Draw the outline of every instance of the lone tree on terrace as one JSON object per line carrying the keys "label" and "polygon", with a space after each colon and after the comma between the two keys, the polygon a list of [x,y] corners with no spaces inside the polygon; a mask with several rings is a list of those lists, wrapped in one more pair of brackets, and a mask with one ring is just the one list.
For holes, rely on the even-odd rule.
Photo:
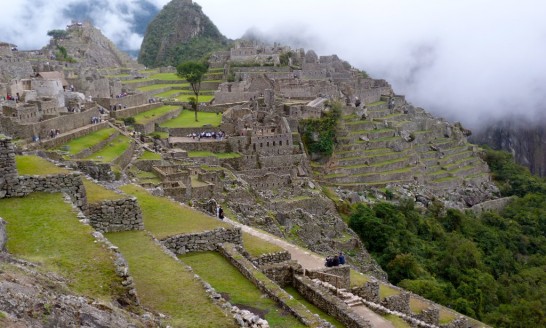
{"label": "lone tree on terrace", "polygon": [[191,61],[181,63],[177,67],[177,75],[182,78],[186,79],[190,84],[195,95],[195,97],[190,97],[190,104],[193,108],[195,113],[195,121],[198,121],[197,117],[198,101],[201,83],[208,68],[206,64],[199,62]]}

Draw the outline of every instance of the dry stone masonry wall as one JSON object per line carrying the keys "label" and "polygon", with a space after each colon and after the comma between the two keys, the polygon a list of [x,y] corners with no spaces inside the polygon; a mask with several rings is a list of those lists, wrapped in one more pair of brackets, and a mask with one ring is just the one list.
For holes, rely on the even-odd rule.
{"label": "dry stone masonry wall", "polygon": [[0,252],[4,252],[6,248],[5,246],[7,242],[7,241],[6,222],[1,218],[0,219]]}
{"label": "dry stone masonry wall", "polygon": [[98,203],[89,204],[86,217],[90,220],[90,225],[100,232],[114,232],[134,230],[143,230],[144,227],[141,210],[135,198],[127,198],[129,199],[113,200],[109,200]]}
{"label": "dry stone masonry wall", "polygon": [[171,251],[176,254],[184,254],[189,252],[210,251],[216,251],[219,244],[226,243],[230,243],[238,245],[242,245],[242,236],[240,228],[227,229],[223,228],[213,230],[200,233],[183,234],[166,238],[160,242]]}

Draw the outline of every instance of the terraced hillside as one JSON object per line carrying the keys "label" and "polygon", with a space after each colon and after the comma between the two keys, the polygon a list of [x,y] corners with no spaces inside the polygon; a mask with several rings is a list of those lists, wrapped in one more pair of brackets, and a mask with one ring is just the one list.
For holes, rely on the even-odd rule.
{"label": "terraced hillside", "polygon": [[337,145],[333,155],[325,165],[313,163],[314,171],[321,181],[330,186],[361,192],[371,187],[383,187],[396,184],[400,185],[413,183],[426,184],[433,190],[448,190],[455,186],[478,185],[489,182],[488,167],[480,157],[480,149],[466,141],[466,131],[458,124],[453,125],[433,117],[420,108],[413,108],[404,103],[390,109],[386,100],[368,105],[364,120],[356,108],[345,108],[337,129]]}

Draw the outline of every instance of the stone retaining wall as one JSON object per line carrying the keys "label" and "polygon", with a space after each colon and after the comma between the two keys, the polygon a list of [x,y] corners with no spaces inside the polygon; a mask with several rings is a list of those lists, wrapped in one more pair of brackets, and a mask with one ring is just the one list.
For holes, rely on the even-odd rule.
{"label": "stone retaining wall", "polygon": [[241,254],[237,250],[235,246],[231,244],[221,244],[218,249],[221,254],[250,281],[261,291],[267,295],[284,309],[292,314],[307,326],[314,327],[331,327],[331,325],[314,315],[306,308],[301,303],[293,301],[292,297],[272,281],[266,278],[262,278],[262,273],[248,260]]}
{"label": "stone retaining wall", "polygon": [[341,265],[336,267],[330,267],[317,270],[312,270],[306,271],[306,275],[311,279],[318,279],[324,282],[327,282],[335,286],[339,289],[350,289],[350,267],[346,265]]}
{"label": "stone retaining wall", "polygon": [[119,136],[120,132],[116,131],[106,139],[74,155],[73,158],[78,159],[82,159],[90,156],[94,153],[97,152],[103,148],[109,143]]}
{"label": "stone retaining wall", "polygon": [[406,314],[411,315],[412,313],[410,306],[410,293],[406,292],[402,292],[401,294],[391,296],[386,298],[381,301],[381,305],[391,310],[400,312]]}
{"label": "stone retaining wall", "polygon": [[251,262],[258,266],[261,266],[269,264],[281,263],[282,262],[291,260],[291,254],[287,251],[282,251],[280,252],[264,254],[256,258],[251,259]]}
{"label": "stone retaining wall", "polygon": [[313,304],[330,315],[334,317],[349,328],[370,328],[372,327],[370,323],[353,312],[348,305],[333,295],[327,290],[313,283],[308,277],[300,276],[296,276],[294,279],[294,286],[300,295]]}
{"label": "stone retaining wall", "polygon": [[126,198],[128,199],[113,200],[109,200],[98,203],[89,204],[86,215],[90,221],[90,225],[100,232],[115,232],[135,230],[143,230],[144,227],[141,210],[137,202],[136,198]]}
{"label": "stone retaining wall", "polygon": [[183,234],[169,237],[160,241],[163,245],[175,254],[184,254],[189,252],[210,251],[216,251],[218,247],[218,244],[229,243],[240,245],[242,244],[242,234],[240,228],[227,229],[223,228],[219,228],[211,231],[207,231],[199,233]]}
{"label": "stone retaining wall", "polygon": [[108,122],[100,122],[102,123],[88,125],[85,129],[76,130],[67,134],[63,134],[59,136],[52,139],[47,139],[43,140],[38,144],[35,145],[46,149],[57,148],[68,142],[73,139],[78,138],[108,127]]}
{"label": "stone retaining wall", "polygon": [[0,220],[0,252],[4,252],[6,249],[5,244],[6,246],[7,240],[6,223],[1,217]]}
{"label": "stone retaining wall", "polygon": [[134,116],[143,112],[145,112],[162,106],[164,104],[160,103],[153,103],[151,104],[146,104],[142,105],[119,110],[111,111],[110,113],[111,117],[118,119],[121,119]]}
{"label": "stone retaining wall", "polygon": [[160,124],[166,121],[176,118],[180,114],[181,110],[182,109],[179,109],[165,114],[154,119],[147,123],[143,124],[135,124],[135,131],[139,132],[146,135],[151,133],[155,131],[155,126],[156,124]]}
{"label": "stone retaining wall", "polygon": [[260,267],[261,271],[270,279],[282,287],[290,286],[294,285],[293,284],[294,271],[302,271],[301,266],[295,260],[291,260],[280,263],[273,263],[264,265]]}
{"label": "stone retaining wall", "polygon": [[379,304],[380,303],[379,288],[379,282],[375,281],[369,281],[363,286],[359,287],[355,287],[351,289],[351,293],[371,302]]}
{"label": "stone retaining wall", "polygon": [[119,156],[115,159],[114,159],[112,163],[117,165],[121,167],[123,169],[131,162],[133,155],[137,146],[136,142],[132,139],[131,141],[128,148]]}
{"label": "stone retaining wall", "polygon": [[77,161],[74,162],[77,169],[93,178],[93,179],[101,181],[115,181],[115,176],[111,169],[111,165],[107,163],[100,163],[92,161]]}

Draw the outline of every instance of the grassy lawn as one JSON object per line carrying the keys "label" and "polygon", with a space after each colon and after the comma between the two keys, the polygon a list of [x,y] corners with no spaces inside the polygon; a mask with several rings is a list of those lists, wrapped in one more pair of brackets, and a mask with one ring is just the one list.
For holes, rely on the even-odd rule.
{"label": "grassy lawn", "polygon": [[191,128],[202,127],[208,124],[213,127],[217,127],[221,124],[222,118],[222,114],[211,113],[205,112],[197,112],[198,120],[196,123],[195,119],[195,113],[191,110],[182,110],[179,116],[171,120],[167,121],[160,125],[161,127],[172,128]]}
{"label": "grassy lawn", "polygon": [[152,91],[160,89],[172,87],[176,87],[181,88],[189,86],[190,85],[185,83],[183,84],[177,83],[179,84],[154,84],[142,87],[137,88],[137,90],[145,92],[150,91]]}
{"label": "grassy lawn", "polygon": [[191,266],[197,274],[210,284],[233,304],[238,306],[254,308],[256,312],[266,312],[264,317],[269,323],[272,328],[277,327],[306,327],[294,317],[280,309],[274,301],[268,298],[263,296],[259,289],[244,277],[241,273],[219,254],[214,252],[204,252],[202,253],[192,253],[180,257],[183,261]]}
{"label": "grassy lawn", "polygon": [[400,293],[400,291],[389,286],[384,284],[380,284],[379,289],[379,295],[381,300],[390,296],[397,295],[401,294]]}
{"label": "grassy lawn", "polygon": [[159,239],[178,234],[198,232],[215,229],[220,227],[229,228],[228,224],[190,208],[179,204],[166,198],[153,196],[144,189],[134,185],[126,185],[120,189],[125,193],[137,197],[143,213],[143,217],[145,228],[151,232]]}
{"label": "grassy lawn", "polygon": [[106,128],[89,134],[78,138],[73,139],[67,143],[57,149],[68,151],[69,154],[74,155],[79,153],[84,150],[89,148],[107,139],[117,131],[113,128]]}
{"label": "grassy lawn", "polygon": [[16,167],[18,171],[19,175],[42,175],[55,174],[68,173],[72,171],[59,167],[50,162],[43,158],[37,156],[31,155],[27,155],[23,156],[16,156],[15,160],[16,162]]}
{"label": "grassy lawn", "polygon": [[161,156],[160,154],[148,151],[146,151],[138,158],[141,160],[161,160]]}
{"label": "grassy lawn", "polygon": [[145,81],[152,81],[152,79],[148,78],[139,78],[141,79],[126,80],[122,81],[122,84],[133,84]]}
{"label": "grassy lawn", "polygon": [[165,98],[169,98],[173,96],[173,95],[177,95],[181,93],[183,91],[179,90],[171,90],[169,91],[162,92],[160,93],[154,94],[155,97]]}
{"label": "grassy lawn", "polygon": [[284,249],[274,244],[268,242],[262,239],[247,233],[243,231],[243,245],[249,254],[254,257],[258,257],[262,255],[270,253],[274,253],[284,251]]}
{"label": "grassy lawn", "polygon": [[104,163],[109,163],[120,156],[124,152],[126,151],[130,144],[131,140],[127,137],[123,135],[119,135],[107,145],[102,149],[86,158],[86,159],[98,161]]}
{"label": "grassy lawn", "polygon": [[151,308],[156,311],[167,314],[170,318],[166,323],[174,327],[236,327],[232,318],[224,316],[220,309],[209,300],[204,289],[198,281],[194,279],[193,273],[189,272],[181,265],[167,255],[142,231],[132,231],[128,232],[112,233],[105,234],[107,238],[118,247],[129,264],[130,272],[134,280],[142,305]]}
{"label": "grassy lawn", "polygon": [[365,285],[370,279],[369,277],[356,271],[352,269],[350,271],[350,277],[351,287],[360,287]]}
{"label": "grassy lawn", "polygon": [[106,200],[117,200],[122,199],[130,197],[129,196],[117,193],[113,191],[91,181],[83,178],[84,187],[85,186],[88,203],[97,203]]}
{"label": "grassy lawn", "polygon": [[[176,97],[177,101],[184,102],[189,102],[189,98],[192,97],[196,97],[192,94],[183,94]],[[200,94],[199,99],[199,103],[208,102],[209,102],[215,97],[212,95],[208,95]]]}
{"label": "grassy lawn", "polygon": [[216,157],[220,159],[225,159],[238,158],[242,156],[238,153],[232,153],[234,152],[228,153],[215,153],[207,151],[192,151],[188,152],[188,157],[212,157],[210,156]]}
{"label": "grassy lawn", "polygon": [[138,114],[134,116],[135,122],[135,124],[145,124],[156,118],[160,117],[170,112],[172,112],[179,109],[181,107],[177,106],[162,106],[139,114]]}
{"label": "grassy lawn", "polygon": [[115,273],[114,265],[110,254],[105,248],[95,242],[91,234],[93,230],[90,226],[84,225],[77,220],[76,215],[69,204],[65,203],[61,194],[33,193],[25,197],[5,199],[0,200],[0,216],[8,222],[7,227],[8,238],[7,249],[11,253],[33,262],[41,263],[46,271],[56,272],[66,278],[69,286],[75,292],[105,301],[109,301],[117,295],[121,294],[121,282]]}
{"label": "grassy lawn", "polygon": [[384,315],[383,317],[391,322],[395,328],[410,328],[411,326],[405,321],[399,317],[391,314],[387,315]]}
{"label": "grassy lawn", "polygon": [[176,80],[185,80],[179,77],[178,77],[176,73],[159,73],[157,74],[151,75],[150,78],[160,80],[167,80],[171,81]]}
{"label": "grassy lawn", "polygon": [[298,301],[307,307],[312,313],[317,314],[323,319],[329,322],[335,327],[340,328],[344,328],[345,326],[335,318],[329,315],[308,301],[304,298],[292,287],[286,287],[285,290],[293,297]]}

